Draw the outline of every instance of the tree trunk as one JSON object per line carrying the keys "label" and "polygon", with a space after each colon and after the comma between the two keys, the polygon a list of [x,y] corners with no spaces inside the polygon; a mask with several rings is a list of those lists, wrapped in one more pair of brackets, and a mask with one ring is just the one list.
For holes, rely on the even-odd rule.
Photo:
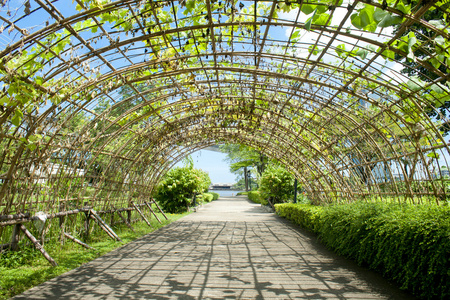
{"label": "tree trunk", "polygon": [[248,178],[247,171],[247,167],[244,167],[244,172],[245,186],[245,190],[247,193],[249,189],[248,186]]}

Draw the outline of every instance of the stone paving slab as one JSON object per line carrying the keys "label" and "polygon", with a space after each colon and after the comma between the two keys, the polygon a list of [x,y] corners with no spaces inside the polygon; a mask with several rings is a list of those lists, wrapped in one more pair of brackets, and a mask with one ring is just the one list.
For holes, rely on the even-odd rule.
{"label": "stone paving slab", "polygon": [[413,299],[410,295],[402,292],[377,275],[329,252],[310,234],[241,197],[229,197],[212,202],[196,212],[80,267],[18,295],[15,299],[284,299]]}

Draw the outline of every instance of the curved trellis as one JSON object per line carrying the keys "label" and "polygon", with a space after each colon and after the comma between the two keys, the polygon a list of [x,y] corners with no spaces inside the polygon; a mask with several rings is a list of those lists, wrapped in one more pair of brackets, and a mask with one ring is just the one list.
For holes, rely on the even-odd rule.
{"label": "curved trellis", "polygon": [[239,1],[230,0],[129,1],[76,0],[73,5],[65,1],[34,0],[17,7],[7,1],[0,14],[1,28],[0,70],[3,86],[0,97],[1,155],[0,217],[12,224],[13,214],[43,212],[52,213],[89,206],[106,211],[147,201],[159,180],[173,165],[192,152],[219,143],[242,143],[256,148],[286,165],[303,185],[310,198],[317,202],[344,201],[375,197],[417,202],[445,200],[448,195],[448,124],[450,50],[448,1],[365,0]]}

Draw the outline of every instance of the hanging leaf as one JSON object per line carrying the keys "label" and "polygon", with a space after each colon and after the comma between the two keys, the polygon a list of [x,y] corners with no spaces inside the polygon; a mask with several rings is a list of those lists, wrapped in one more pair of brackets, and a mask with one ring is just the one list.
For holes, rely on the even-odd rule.
{"label": "hanging leaf", "polygon": [[378,23],[377,26],[383,28],[388,27],[399,24],[402,22],[403,18],[398,16],[393,16],[387,11],[385,11],[379,8],[378,7],[375,11],[374,16],[374,20]]}
{"label": "hanging leaf", "polygon": [[299,30],[295,30],[292,34],[292,38],[291,36],[292,39],[296,39],[300,34],[301,31]]}
{"label": "hanging leaf", "polygon": [[313,23],[315,25],[323,26],[327,25],[327,20],[329,24],[329,16],[331,15],[324,13],[320,14],[316,14],[313,18],[312,24]]}
{"label": "hanging leaf", "polygon": [[17,126],[17,127],[19,126],[23,116],[23,112],[18,108],[16,108],[14,117],[13,117],[11,121],[13,125]]}
{"label": "hanging leaf", "polygon": [[436,159],[439,159],[440,156],[439,153],[436,153],[432,152],[426,155],[428,156],[428,157]]}
{"label": "hanging leaf", "polygon": [[412,76],[410,80],[408,80],[407,85],[408,88],[413,91],[418,91],[422,89],[425,84],[425,82],[421,80],[418,76]]}
{"label": "hanging leaf", "polygon": [[34,151],[37,147],[37,145],[33,143],[29,143],[31,144],[27,144],[27,147],[32,151]]}
{"label": "hanging leaf", "polygon": [[358,14],[352,14],[351,17],[351,21],[352,25],[359,29],[363,29],[364,26],[362,26],[361,21],[361,19]]}
{"label": "hanging leaf", "polygon": [[308,15],[315,11],[317,7],[318,6],[314,5],[303,4],[301,8],[301,11],[307,15]]}
{"label": "hanging leaf", "polygon": [[185,15],[189,14],[190,13],[191,13],[195,6],[195,0],[187,0],[186,5],[186,10],[184,12]]}
{"label": "hanging leaf", "polygon": [[346,53],[346,49],[345,44],[341,44],[337,46],[335,50],[336,54],[340,57],[341,57]]}
{"label": "hanging leaf", "polygon": [[369,52],[369,51],[365,49],[359,49],[356,53],[356,55],[360,57],[360,58],[364,60],[364,58],[365,60],[367,56]]}
{"label": "hanging leaf", "polygon": [[317,7],[314,11],[313,15],[309,18],[305,24],[305,30],[310,31],[311,26],[313,19],[317,12]]}

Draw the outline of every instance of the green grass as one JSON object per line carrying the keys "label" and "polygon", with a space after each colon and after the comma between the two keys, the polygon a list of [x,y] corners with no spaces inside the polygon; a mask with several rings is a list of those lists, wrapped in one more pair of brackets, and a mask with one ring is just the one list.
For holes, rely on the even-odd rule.
{"label": "green grass", "polygon": [[88,244],[96,249],[97,251],[87,249],[67,239],[62,246],[55,237],[45,244],[44,248],[59,265],[56,267],[52,267],[39,252],[33,247],[27,244],[26,238],[22,238],[20,245],[22,251],[10,252],[5,252],[0,255],[0,299],[7,299],[28,289],[80,266],[142,236],[166,225],[188,214],[166,214],[169,220],[167,220],[158,214],[163,224],[158,223],[153,216],[150,221],[154,228],[150,228],[146,223],[142,221],[132,224],[135,233],[130,230],[123,223],[112,228],[119,236],[123,242],[118,242],[114,241],[96,226],[90,237]]}

